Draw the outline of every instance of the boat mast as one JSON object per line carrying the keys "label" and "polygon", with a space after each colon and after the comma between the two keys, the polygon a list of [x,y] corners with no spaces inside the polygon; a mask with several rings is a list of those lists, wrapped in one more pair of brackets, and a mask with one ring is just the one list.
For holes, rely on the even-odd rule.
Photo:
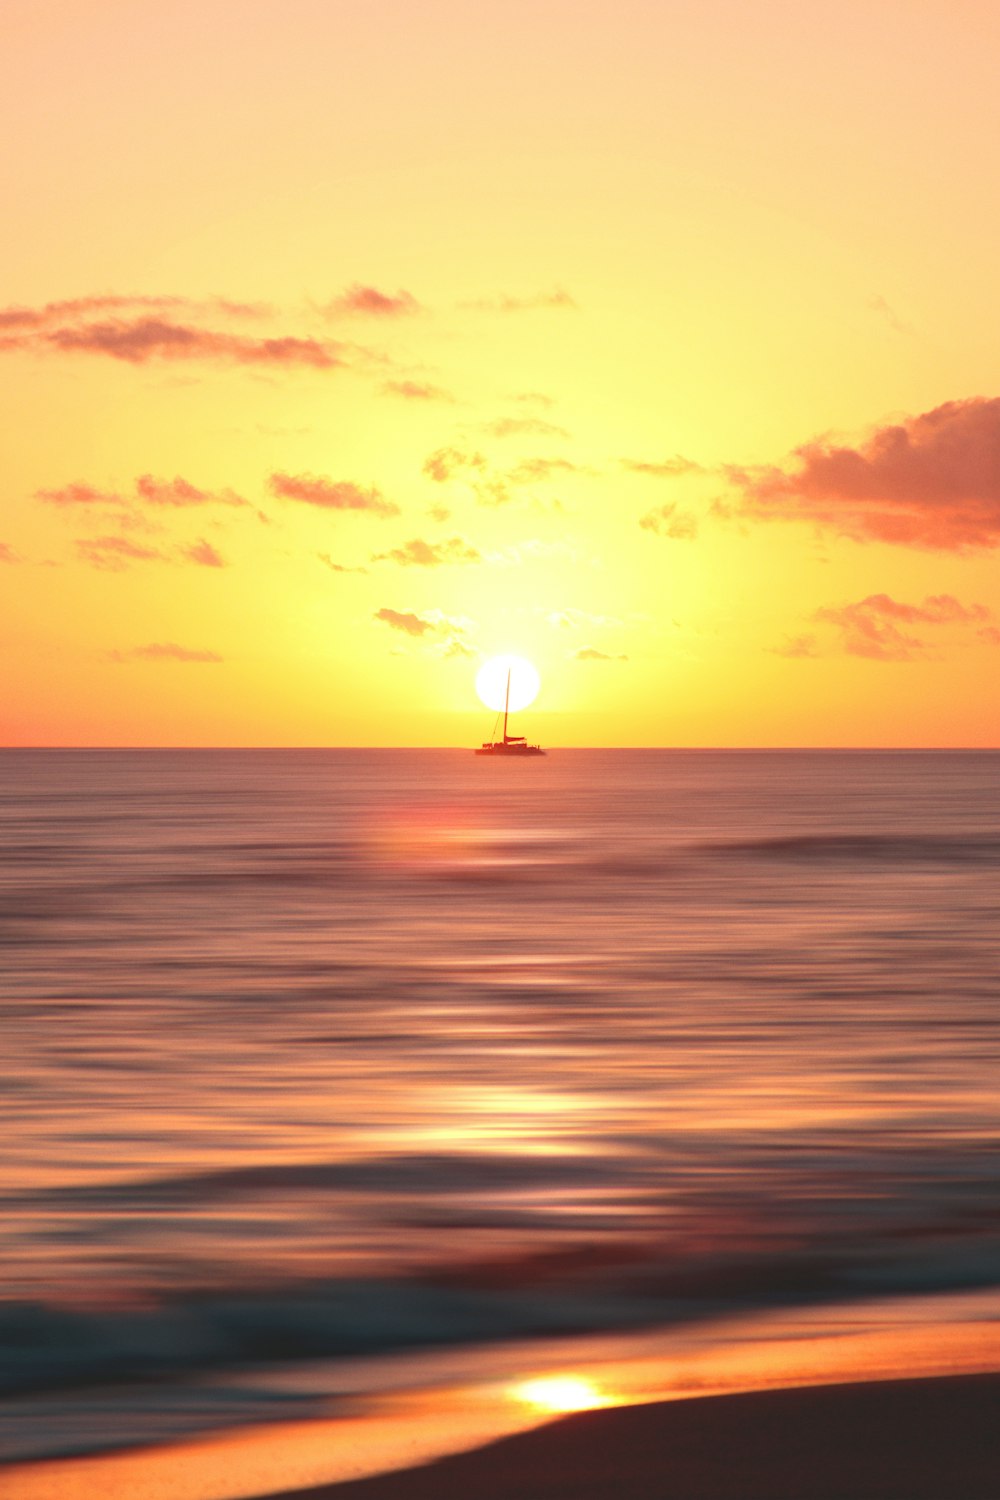
{"label": "boat mast", "polygon": [[511,670],[509,667],[507,677],[504,716],[504,725],[503,740],[506,745],[507,739],[507,728],[509,705],[509,701],[511,674]]}

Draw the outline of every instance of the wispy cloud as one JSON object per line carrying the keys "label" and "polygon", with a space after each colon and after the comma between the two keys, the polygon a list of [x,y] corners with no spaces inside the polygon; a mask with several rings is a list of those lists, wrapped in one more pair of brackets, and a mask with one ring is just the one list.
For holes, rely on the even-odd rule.
{"label": "wispy cloud", "polygon": [[413,637],[422,637],[434,632],[438,627],[435,621],[422,617],[412,612],[403,612],[384,607],[374,613],[373,618],[386,624],[392,629]]}
{"label": "wispy cloud", "polygon": [[431,543],[419,537],[408,541],[401,547],[373,555],[372,562],[391,561],[406,566],[434,567],[456,563],[473,563],[481,560],[481,553],[461,536],[454,536],[436,543]]}
{"label": "wispy cloud", "polygon": [[478,299],[461,304],[465,309],[509,314],[549,309],[576,310],[578,305],[573,297],[564,289],[556,288],[551,291],[523,296],[503,294],[494,297]]}
{"label": "wispy cloud", "polygon": [[574,659],[582,661],[625,661],[629,658],[624,654],[610,654],[592,647],[583,647],[576,652]]}
{"label": "wispy cloud", "polygon": [[272,337],[251,336],[224,325],[235,320],[273,316],[273,309],[263,304],[249,304],[218,297],[201,300],[167,296],[105,294],[51,302],[35,307],[10,307],[0,310],[0,350],[99,355],[136,366],[153,361],[221,361],[239,365],[329,369],[344,363],[342,347],[332,341],[281,333]]}
{"label": "wispy cloud", "polygon": [[443,388],[424,382],[403,379],[388,381],[382,387],[383,393],[409,400],[417,401],[453,403],[455,399],[452,393]]}
{"label": "wispy cloud", "polygon": [[0,563],[15,564],[21,560],[10,544],[5,542],[0,542]]}
{"label": "wispy cloud", "polygon": [[639,524],[641,528],[674,540],[694,540],[698,534],[698,518],[675,503],[668,503],[648,512],[640,518]]}
{"label": "wispy cloud", "polygon": [[386,293],[372,286],[355,283],[349,287],[338,297],[328,304],[325,310],[329,315],[359,315],[390,318],[410,315],[420,310],[420,305],[409,291],[401,290],[393,294]]}
{"label": "wispy cloud", "polygon": [[772,648],[774,654],[795,659],[814,658],[822,654],[819,647],[816,635],[812,633],[802,633],[788,638],[779,646]]}
{"label": "wispy cloud", "polygon": [[656,461],[637,460],[626,458],[620,460],[622,467],[627,471],[655,478],[674,478],[693,473],[706,473],[703,465],[676,454],[673,458]]}
{"label": "wispy cloud", "polygon": [[[964,605],[952,595],[945,594],[928,596],[919,604],[898,601],[881,592],[841,606],[826,606],[816,611],[814,618],[819,622],[834,626],[839,636],[840,650],[849,655],[880,661],[910,661],[921,655],[927,648],[925,640],[911,633],[912,626],[968,625],[991,628],[985,625],[992,617],[991,609],[981,603]],[[791,654],[786,647],[782,654]]]}
{"label": "wispy cloud", "polygon": [[35,307],[11,306],[0,309],[0,329],[38,329],[108,313],[130,313],[180,311],[190,314],[213,314],[236,318],[257,318],[269,315],[273,310],[266,304],[242,302],[220,297],[194,299],[171,295],[96,294],[77,298],[56,300]]}
{"label": "wispy cloud", "polygon": [[799,447],[786,467],[727,467],[728,478],[741,495],[741,513],[758,519],[810,521],[854,539],[954,552],[1000,546],[1000,399],[974,398],[944,404],[926,413],[878,428],[868,440],[854,447],[819,439]]}
{"label": "wispy cloud", "polygon": [[246,508],[249,502],[230,489],[215,491],[202,489],[179,477],[169,480],[159,480],[148,474],[140,475],[135,484],[136,494],[139,499],[155,506],[186,507],[216,504]]}
{"label": "wispy cloud", "polygon": [[222,360],[237,364],[286,367],[305,366],[317,369],[329,369],[343,363],[338,346],[329,341],[291,336],[256,338],[169,321],[163,318],[149,317],[130,321],[114,320],[55,329],[41,335],[41,342],[58,351],[98,354],[132,364],[142,364],[152,360]]}
{"label": "wispy cloud", "polygon": [[278,472],[270,475],[269,486],[272,494],[282,498],[295,500],[320,509],[335,511],[363,511],[387,518],[400,514],[399,506],[388,500],[374,487],[364,489],[349,481],[335,481],[321,476],[307,475],[294,475]]}
{"label": "wispy cloud", "polygon": [[123,650],[114,650],[107,653],[108,659],[121,664],[136,661],[153,661],[162,662],[215,664],[223,662],[223,656],[213,651],[187,648],[172,642],[152,643]]}
{"label": "wispy cloud", "polygon": [[167,554],[156,548],[147,547],[121,536],[108,535],[75,540],[75,549],[81,560],[96,568],[106,571],[122,571],[135,562],[168,561]]}
{"label": "wispy cloud", "polygon": [[547,481],[559,474],[587,474],[592,472],[565,458],[557,457],[535,457],[523,459],[510,467],[491,472],[487,460],[481,452],[449,447],[436,450],[425,461],[422,471],[437,483],[444,483],[456,477],[463,478],[471,484],[474,493],[480,504],[494,506],[506,503],[513,499],[518,488]]}
{"label": "wispy cloud", "polygon": [[475,654],[469,644],[467,637],[471,624],[467,619],[450,617],[436,608],[422,615],[383,607],[372,618],[386,625],[392,630],[422,643],[421,650],[443,658],[460,656],[467,657]]}
{"label": "wispy cloud", "polygon": [[470,452],[453,447],[442,447],[428,456],[423,466],[423,472],[437,483],[444,483],[456,475],[466,473],[470,471],[481,472],[486,469],[486,460],[484,454],[477,452]]}
{"label": "wispy cloud", "polygon": [[886,299],[880,293],[868,298],[868,308],[883,319],[893,331],[903,334],[912,333],[910,326],[901,320]]}
{"label": "wispy cloud", "polygon": [[481,430],[488,435],[500,438],[523,435],[545,437],[569,438],[570,434],[566,428],[537,417],[509,417],[499,419],[483,425]]}
{"label": "wispy cloud", "polygon": [[215,547],[203,538],[195,543],[181,548],[181,554],[184,559],[196,565],[217,568],[226,566],[225,560]]}
{"label": "wispy cloud", "polygon": [[368,568],[361,566],[349,566],[336,562],[328,553],[318,553],[317,557],[328,569],[336,573],[347,574],[368,574]]}

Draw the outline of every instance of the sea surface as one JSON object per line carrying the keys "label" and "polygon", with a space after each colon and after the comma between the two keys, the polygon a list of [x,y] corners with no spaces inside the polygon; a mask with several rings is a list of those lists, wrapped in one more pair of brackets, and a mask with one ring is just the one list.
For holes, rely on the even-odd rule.
{"label": "sea surface", "polygon": [[[485,761],[466,751],[0,751],[0,1456],[67,1451],[246,1419],[308,1414],[308,1398],[281,1387],[280,1371],[307,1361],[692,1322],[751,1309],[1000,1285],[1000,752],[557,751],[522,763]],[[101,1420],[80,1422],[79,1392],[101,1390]],[[156,1419],[129,1420],[143,1390],[157,1390]]]}

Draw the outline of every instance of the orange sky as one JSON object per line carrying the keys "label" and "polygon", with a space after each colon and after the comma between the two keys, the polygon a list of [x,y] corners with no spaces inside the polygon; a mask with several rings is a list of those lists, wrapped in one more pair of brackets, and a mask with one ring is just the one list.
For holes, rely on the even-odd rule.
{"label": "orange sky", "polygon": [[0,458],[0,744],[475,744],[491,729],[472,685],[482,656],[511,649],[538,665],[543,691],[518,726],[549,745],[999,745],[1000,400],[996,393],[1000,12],[991,0],[698,0],[196,0],[6,0],[0,71],[6,222],[0,256],[0,378],[6,422]]}

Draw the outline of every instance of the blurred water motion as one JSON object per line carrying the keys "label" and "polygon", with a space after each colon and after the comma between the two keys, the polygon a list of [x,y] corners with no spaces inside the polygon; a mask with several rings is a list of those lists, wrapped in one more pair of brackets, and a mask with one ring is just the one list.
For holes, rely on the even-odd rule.
{"label": "blurred water motion", "polygon": [[525,765],[493,766],[462,752],[5,752],[0,753],[0,954],[3,988],[0,1383],[9,1392],[382,1349],[694,1318],[724,1308],[992,1283],[1000,1265],[1000,1008],[1000,756],[989,753],[562,752]]}

